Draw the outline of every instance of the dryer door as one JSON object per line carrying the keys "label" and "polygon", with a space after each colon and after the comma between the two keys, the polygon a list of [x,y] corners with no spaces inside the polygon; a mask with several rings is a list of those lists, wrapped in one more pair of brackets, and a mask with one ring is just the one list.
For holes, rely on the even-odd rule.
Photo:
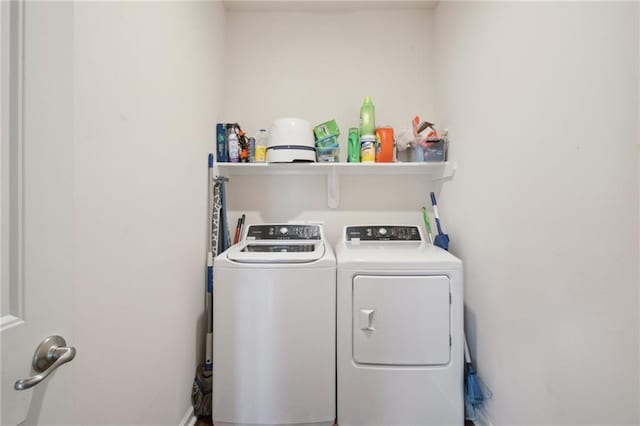
{"label": "dryer door", "polygon": [[450,361],[450,285],[448,276],[372,276],[358,275],[353,278],[353,358],[357,363],[366,364],[397,365],[444,365]]}

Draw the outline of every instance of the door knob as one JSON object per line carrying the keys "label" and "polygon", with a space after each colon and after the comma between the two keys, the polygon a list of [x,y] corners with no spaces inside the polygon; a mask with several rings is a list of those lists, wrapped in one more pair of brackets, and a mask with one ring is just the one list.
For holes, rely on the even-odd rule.
{"label": "door knob", "polygon": [[14,386],[15,390],[26,390],[36,385],[45,379],[55,370],[61,365],[71,361],[75,358],[76,352],[75,347],[67,347],[65,339],[60,336],[55,335],[47,337],[39,344],[34,355],[33,362],[33,368],[40,373],[34,376],[16,381]]}

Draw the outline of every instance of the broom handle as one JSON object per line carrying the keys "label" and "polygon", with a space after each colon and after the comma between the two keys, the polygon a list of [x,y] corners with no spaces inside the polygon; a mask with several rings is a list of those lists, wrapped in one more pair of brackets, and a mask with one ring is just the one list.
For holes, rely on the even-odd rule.
{"label": "broom handle", "polygon": [[210,252],[208,252],[207,257],[207,299],[206,304],[208,320],[207,323],[207,332],[211,333],[213,329],[212,306],[213,278],[213,254]]}
{"label": "broom handle", "polygon": [[430,195],[434,212],[434,215],[438,232],[440,234],[444,234],[442,230],[438,212],[436,199],[435,194],[434,192],[431,192]]}
{"label": "broom handle", "polygon": [[212,310],[213,304],[213,298],[212,294],[213,288],[213,256],[211,252],[208,252],[207,257],[207,292],[206,301],[207,329],[205,342],[206,346],[205,351],[205,370],[211,370],[212,368],[213,330],[213,314]]}
{"label": "broom handle", "polygon": [[[438,232],[438,234],[444,234],[443,230],[442,230],[440,221],[438,217],[436,216],[436,218],[435,219]],[[437,215],[437,208],[434,207],[434,212],[435,210],[436,214]]]}
{"label": "broom handle", "polygon": [[466,333],[464,336],[464,347],[465,357],[465,361],[467,364],[471,364],[471,359],[468,347],[466,336]]}
{"label": "broom handle", "polygon": [[208,316],[207,325],[207,331],[209,334],[212,330],[212,299],[213,277],[213,243],[212,239],[213,225],[212,221],[213,217],[214,203],[213,194],[214,190],[213,185],[213,173],[214,157],[212,153],[209,153],[208,160],[208,242],[207,265],[207,277],[206,300],[206,315]]}
{"label": "broom handle", "polygon": [[207,266],[206,301],[207,331],[205,339],[205,370],[212,370],[212,355],[213,337],[212,333],[213,329],[213,298],[212,294],[213,288],[213,263],[212,230],[213,198],[213,170],[214,156],[210,152],[208,159],[208,222],[209,226],[208,233],[208,241]]}

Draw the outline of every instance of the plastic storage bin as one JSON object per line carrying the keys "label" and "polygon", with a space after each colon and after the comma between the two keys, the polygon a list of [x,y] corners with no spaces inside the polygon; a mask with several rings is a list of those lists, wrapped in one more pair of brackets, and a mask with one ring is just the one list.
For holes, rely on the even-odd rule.
{"label": "plastic storage bin", "polygon": [[439,141],[434,143],[430,143],[428,147],[416,146],[415,149],[415,153],[416,157],[415,161],[436,162],[446,161],[447,157],[447,150],[448,146],[446,139],[440,139]]}
{"label": "plastic storage bin", "polygon": [[317,156],[317,162],[339,162],[339,147],[328,147],[322,148],[318,147],[316,148]]}

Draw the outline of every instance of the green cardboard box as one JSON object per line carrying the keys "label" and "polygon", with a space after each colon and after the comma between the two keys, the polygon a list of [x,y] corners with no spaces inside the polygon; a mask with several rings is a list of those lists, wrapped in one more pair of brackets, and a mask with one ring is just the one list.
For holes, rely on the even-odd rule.
{"label": "green cardboard box", "polygon": [[326,122],[316,126],[313,129],[316,140],[319,141],[327,138],[332,136],[339,137],[340,133],[338,126],[334,119]]}

